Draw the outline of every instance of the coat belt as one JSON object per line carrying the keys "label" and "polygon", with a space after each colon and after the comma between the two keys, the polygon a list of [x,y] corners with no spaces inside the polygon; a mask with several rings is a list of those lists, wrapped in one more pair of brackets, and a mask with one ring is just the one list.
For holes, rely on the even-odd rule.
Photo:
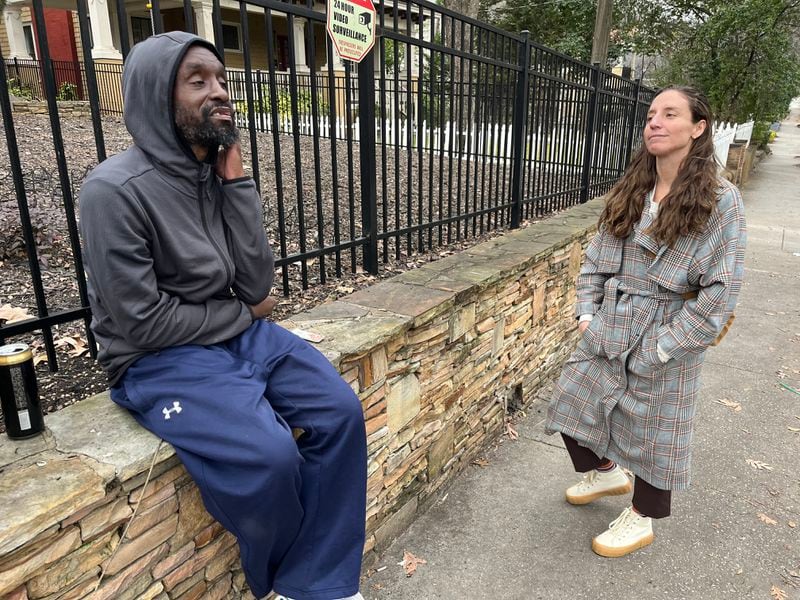
{"label": "coat belt", "polygon": [[[696,292],[689,292],[682,294],[670,291],[659,292],[632,288],[623,284],[617,277],[611,277],[604,284],[604,320],[602,331],[598,332],[603,352],[610,358],[623,358],[638,344],[643,334],[656,317],[660,302],[686,299],[696,297]],[[644,299],[634,308],[633,295]]]}

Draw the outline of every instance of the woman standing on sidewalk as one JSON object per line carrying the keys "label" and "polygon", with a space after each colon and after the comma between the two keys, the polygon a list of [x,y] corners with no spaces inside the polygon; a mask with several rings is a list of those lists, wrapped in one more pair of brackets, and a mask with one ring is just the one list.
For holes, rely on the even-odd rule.
{"label": "woman standing on sidewalk", "polygon": [[[592,550],[605,557],[620,557],[653,542],[652,520],[670,515],[671,491],[687,489],[690,479],[690,443],[704,351],[717,339],[733,311],[741,285],[745,240],[745,225],[741,195],[736,187],[717,176],[708,101],[695,89],[675,86],[658,92],[649,109],[643,144],[623,177],[609,193],[596,236],[590,243],[577,283],[577,314],[581,339],[562,371],[548,414],[547,431],[561,433],[576,471],[584,473],[582,480],[565,491],[569,504],[586,504],[604,496],[625,494],[634,489],[632,503],[603,533],[593,539]],[[633,487],[622,467],[636,475]]]}

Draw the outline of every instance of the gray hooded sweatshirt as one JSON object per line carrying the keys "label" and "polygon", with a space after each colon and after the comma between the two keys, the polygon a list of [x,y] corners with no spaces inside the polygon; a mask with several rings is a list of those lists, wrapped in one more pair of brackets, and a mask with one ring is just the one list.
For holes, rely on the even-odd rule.
{"label": "gray hooded sweatshirt", "polygon": [[246,330],[254,320],[249,305],[257,304],[268,296],[274,276],[273,258],[264,229],[260,198],[251,177],[222,182],[215,173],[216,148],[210,152],[208,162],[201,163],[178,133],[174,120],[173,89],[179,64],[191,45],[199,44],[217,54],[213,46],[201,38],[181,31],[155,36],[135,46],[127,58],[123,75],[124,119],[135,145],[99,164],[85,180],[80,195],[80,223],[92,316],[92,328],[100,347],[98,359],[113,386],[137,357],[169,347],[190,344],[209,345],[227,340]]}

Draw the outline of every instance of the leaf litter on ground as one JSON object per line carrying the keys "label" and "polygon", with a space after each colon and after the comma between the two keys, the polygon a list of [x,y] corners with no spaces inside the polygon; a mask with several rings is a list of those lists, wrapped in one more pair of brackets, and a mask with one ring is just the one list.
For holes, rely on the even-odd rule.
{"label": "leaf litter on ground", "polygon": [[518,439],[519,435],[514,426],[512,420],[506,420],[505,425],[505,434],[513,441]]}
{"label": "leaf litter on ground", "polygon": [[2,304],[0,307],[0,321],[4,321],[8,323],[29,319],[34,317],[30,314],[24,309],[12,306],[11,304]]}
{"label": "leaf litter on ground", "polygon": [[753,468],[759,470],[763,470],[772,471],[774,467],[764,462],[751,459],[746,459],[747,464]]}
{"label": "leaf litter on ground", "polygon": [[775,600],[788,600],[788,596],[787,592],[773,585],[770,590],[771,597]]}
{"label": "leaf litter on ground", "polygon": [[727,398],[721,398],[723,399],[714,400],[714,402],[724,406],[731,409],[733,412],[737,413],[742,410],[740,403],[731,400]]}
{"label": "leaf litter on ground", "polygon": [[412,553],[404,549],[403,560],[399,563],[404,569],[407,577],[411,577],[416,571],[418,566],[421,565],[427,564],[427,561],[412,554]]}
{"label": "leaf litter on ground", "polygon": [[768,525],[776,525],[777,523],[778,522],[767,515],[763,513],[758,513],[757,515],[760,520],[764,523]]}

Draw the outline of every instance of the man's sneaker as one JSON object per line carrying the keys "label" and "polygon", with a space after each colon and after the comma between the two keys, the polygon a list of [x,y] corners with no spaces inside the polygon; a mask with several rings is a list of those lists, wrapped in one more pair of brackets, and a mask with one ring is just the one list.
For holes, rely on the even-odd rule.
{"label": "man's sneaker", "polygon": [[593,551],[600,556],[613,558],[624,556],[634,551],[649,545],[654,539],[652,528],[652,519],[638,514],[630,507],[624,510],[620,516],[609,525],[609,529],[593,539],[592,546]]}
{"label": "man's sneaker", "polygon": [[615,465],[611,471],[605,472],[594,470],[585,473],[581,481],[566,490],[566,501],[574,505],[583,505],[605,496],[622,495],[632,491],[632,483],[619,465]]}

